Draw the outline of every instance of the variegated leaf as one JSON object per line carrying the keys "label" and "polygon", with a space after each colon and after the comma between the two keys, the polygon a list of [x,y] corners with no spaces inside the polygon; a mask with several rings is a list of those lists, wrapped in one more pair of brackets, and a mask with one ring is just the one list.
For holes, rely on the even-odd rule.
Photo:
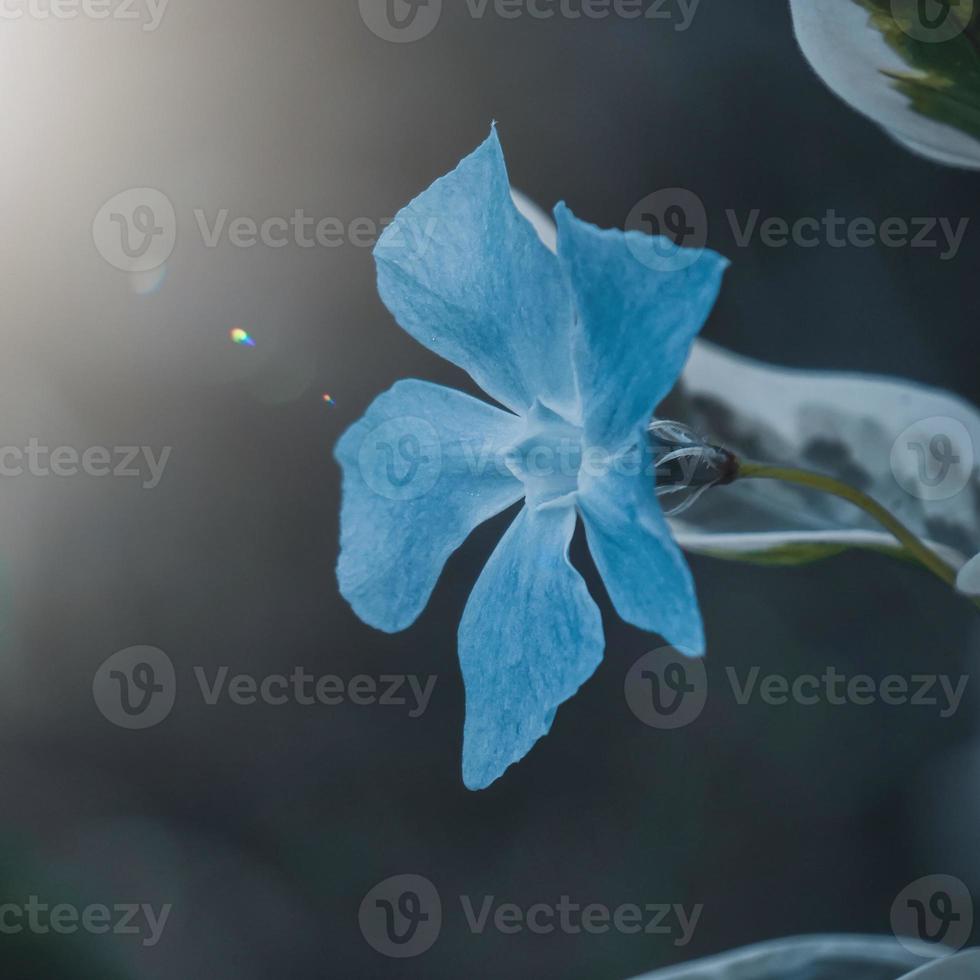
{"label": "variegated leaf", "polygon": [[952,965],[960,957],[948,957],[949,950],[937,945],[925,946],[904,939],[902,943],[890,938],[851,936],[813,936],[766,943],[677,967],[654,972],[636,980],[883,980],[887,978],[911,980],[952,980],[958,974],[944,970],[946,964]]}
{"label": "variegated leaf", "polygon": [[906,147],[939,163],[980,170],[980,20],[975,0],[942,3],[938,0],[790,0],[797,38],[805,56],[824,82],[847,103],[876,122]]}
{"label": "variegated leaf", "polygon": [[[838,478],[872,496],[936,549],[950,563],[959,569],[980,543],[980,476],[976,450],[980,443],[980,413],[959,398],[921,385],[865,375],[779,368],[737,356],[705,341],[697,344],[679,386],[661,412],[681,420],[744,458],[815,470]],[[853,505],[829,496],[775,482],[749,480],[710,492],[675,525],[678,540],[689,550],[737,558],[809,559],[847,547],[895,549],[896,541]]]}

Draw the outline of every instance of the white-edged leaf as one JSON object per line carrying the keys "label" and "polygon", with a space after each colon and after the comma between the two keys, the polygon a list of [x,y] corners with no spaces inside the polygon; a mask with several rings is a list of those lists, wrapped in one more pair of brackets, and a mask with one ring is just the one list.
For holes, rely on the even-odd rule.
{"label": "white-edged leaf", "polygon": [[980,596],[980,553],[962,568],[958,576],[957,585],[958,590],[964,594],[972,596]]}
{"label": "white-edged leaf", "polygon": [[906,940],[904,945],[892,938],[829,935],[795,938],[765,943],[676,967],[654,972],[636,980],[879,980],[911,976],[915,969],[942,962],[948,951],[940,946],[917,945]]}
{"label": "white-edged leaf", "polygon": [[970,949],[963,952],[926,965],[903,978],[903,980],[980,980],[980,952],[975,949]]}
{"label": "white-edged leaf", "polygon": [[[941,119],[941,113],[933,113],[917,108],[897,77],[921,77],[921,70],[891,45],[880,28],[874,24],[871,11],[856,0],[790,0],[797,39],[806,58],[828,87],[847,103],[880,125],[907,148],[938,163],[980,170],[980,141],[968,131]],[[941,85],[949,78],[940,73],[931,80]]]}
{"label": "white-edged leaf", "polygon": [[[980,445],[980,413],[963,400],[926,386],[866,375],[779,368],[741,357],[706,342],[698,342],[678,387],[660,413],[683,421],[743,458],[816,470],[838,478],[874,497],[958,569],[980,544],[980,471],[977,466],[977,449]],[[898,543],[855,506],[824,494],[771,481],[746,480],[707,494],[674,525],[679,542],[689,550],[732,558],[760,556],[768,552],[789,561],[795,549],[801,559],[822,556],[808,552],[847,547],[896,549]]]}

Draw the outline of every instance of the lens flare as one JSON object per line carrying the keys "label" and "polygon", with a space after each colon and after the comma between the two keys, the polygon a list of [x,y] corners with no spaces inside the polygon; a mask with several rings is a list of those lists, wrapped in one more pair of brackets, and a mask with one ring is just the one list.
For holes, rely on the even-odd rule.
{"label": "lens flare", "polygon": [[333,397],[329,394],[324,394],[322,397],[324,404],[332,406],[336,404],[336,403]]}
{"label": "lens flare", "polygon": [[256,342],[243,328],[237,327],[230,330],[230,338],[237,345],[241,346],[256,347]]}

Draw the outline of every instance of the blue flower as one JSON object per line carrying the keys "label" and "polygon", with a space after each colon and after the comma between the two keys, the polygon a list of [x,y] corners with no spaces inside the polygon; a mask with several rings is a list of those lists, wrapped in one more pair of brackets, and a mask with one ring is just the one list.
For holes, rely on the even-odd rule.
{"label": "blue flower", "polygon": [[361,620],[388,633],[406,629],[422,612],[450,555],[478,525],[523,499],[523,507],[492,554],[470,595],[458,632],[459,656],[467,693],[462,776],[469,789],[486,788],[549,731],[558,707],[577,692],[599,665],[605,645],[600,613],[568,554],[579,515],[583,520],[590,549],[613,604],[624,620],[698,656],[704,652],[703,629],[692,578],[657,503],[652,475],[644,464],[645,425],[675,383],[717,295],[727,261],[711,252],[685,252],[663,238],[598,229],[576,219],[564,205],[557,206],[558,255],[549,252],[514,206],[501,147],[494,131],[483,145],[404,209],[380,239],[376,251],[379,294],[402,328],[426,347],[466,370],[479,386],[508,412],[454,390],[417,380],[403,380],[377,399],[337,445],[336,456],[344,472],[338,585]]}

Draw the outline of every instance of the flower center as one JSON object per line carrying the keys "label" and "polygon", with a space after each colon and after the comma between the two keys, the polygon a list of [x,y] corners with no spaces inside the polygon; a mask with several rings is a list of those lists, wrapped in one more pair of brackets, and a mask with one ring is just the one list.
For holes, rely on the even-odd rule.
{"label": "flower center", "polygon": [[506,464],[513,474],[524,482],[528,506],[537,508],[548,506],[573,506],[579,486],[579,479],[583,458],[583,430],[536,400],[527,416],[524,435],[505,455]]}

